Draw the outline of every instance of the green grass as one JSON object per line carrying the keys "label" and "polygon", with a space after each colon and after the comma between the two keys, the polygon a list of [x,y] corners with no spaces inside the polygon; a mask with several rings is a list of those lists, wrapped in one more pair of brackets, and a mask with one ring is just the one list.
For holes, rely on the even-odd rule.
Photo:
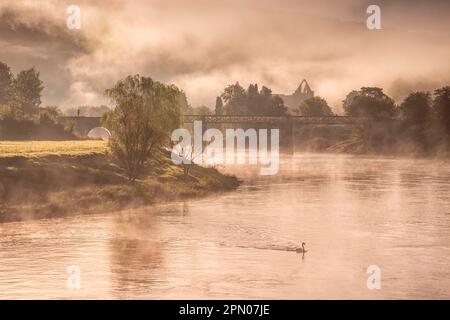
{"label": "green grass", "polygon": [[74,140],[72,141],[0,141],[0,157],[15,157],[19,156],[24,157],[30,157],[52,155],[79,155],[97,153],[104,153],[107,148],[107,143],[103,141],[93,140],[82,140],[80,141]]}
{"label": "green grass", "polygon": [[63,142],[0,142],[0,223],[21,220],[57,217],[81,213],[106,212],[149,205],[158,202],[166,202],[203,196],[214,193],[233,190],[240,184],[235,177],[222,174],[216,169],[193,165],[188,176],[184,175],[183,167],[173,164],[169,152],[164,150],[156,151],[152,160],[148,162],[138,180],[130,182],[125,173],[104,151],[107,144],[97,141],[67,141]]}

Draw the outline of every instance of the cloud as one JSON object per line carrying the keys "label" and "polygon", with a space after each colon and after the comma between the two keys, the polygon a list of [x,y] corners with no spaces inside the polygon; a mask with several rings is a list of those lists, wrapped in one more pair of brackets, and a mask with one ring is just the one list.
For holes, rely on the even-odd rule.
{"label": "cloud", "polygon": [[421,78],[407,79],[401,78],[397,78],[399,79],[394,80],[387,89],[387,91],[395,100],[399,101],[405,98],[410,92],[417,91],[423,91],[432,93],[435,89],[441,87],[439,81],[435,81],[431,79]]}
{"label": "cloud", "polygon": [[450,28],[444,13],[450,8],[448,2],[400,1],[381,1],[383,30],[369,31],[365,25],[367,3],[359,1],[306,1],[302,0],[262,1],[220,1],[206,0],[188,1],[133,1],[117,0],[77,1],[82,10],[82,30],[74,32],[65,27],[65,8],[69,3],[47,0],[39,1],[39,8],[32,4],[36,1],[7,1],[0,6],[0,43],[7,49],[0,52],[0,59],[18,69],[37,65],[46,84],[44,100],[47,104],[57,104],[67,107],[86,104],[105,103],[103,91],[125,75],[137,73],[175,84],[184,89],[192,105],[211,105],[225,85],[238,81],[244,85],[255,82],[271,86],[275,93],[292,93],[304,77],[308,79],[316,93],[324,97],[337,109],[348,91],[367,85],[378,85],[397,95],[399,78],[418,80],[439,86],[450,82],[450,45],[447,40]]}
{"label": "cloud", "polygon": [[0,3],[0,33],[2,42],[12,44],[21,44],[35,47],[39,50],[44,46],[59,47],[59,49],[67,52],[84,53],[88,53],[88,45],[86,40],[81,33],[74,33],[67,29],[65,22],[65,17],[61,14],[57,15],[56,12],[64,10],[64,6],[57,5],[54,1],[45,1],[37,3],[36,1],[22,1],[8,2],[9,1]]}

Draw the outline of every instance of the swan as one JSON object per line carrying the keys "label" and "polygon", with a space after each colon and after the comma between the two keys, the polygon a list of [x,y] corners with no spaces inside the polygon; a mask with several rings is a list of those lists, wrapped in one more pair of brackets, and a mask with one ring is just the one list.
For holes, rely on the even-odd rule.
{"label": "swan", "polygon": [[303,247],[307,244],[304,242],[302,242],[302,248],[297,248],[295,251],[298,253],[304,253],[308,251]]}

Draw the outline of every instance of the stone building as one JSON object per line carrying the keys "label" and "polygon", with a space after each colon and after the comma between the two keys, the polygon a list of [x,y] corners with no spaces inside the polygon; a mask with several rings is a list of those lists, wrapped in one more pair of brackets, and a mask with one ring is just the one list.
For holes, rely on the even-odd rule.
{"label": "stone building", "polygon": [[299,86],[295,91],[294,93],[290,95],[280,94],[276,94],[274,95],[281,97],[284,102],[285,106],[287,106],[289,111],[292,113],[298,107],[301,102],[312,97],[314,97],[314,92],[310,87],[308,83],[305,79],[303,79]]}

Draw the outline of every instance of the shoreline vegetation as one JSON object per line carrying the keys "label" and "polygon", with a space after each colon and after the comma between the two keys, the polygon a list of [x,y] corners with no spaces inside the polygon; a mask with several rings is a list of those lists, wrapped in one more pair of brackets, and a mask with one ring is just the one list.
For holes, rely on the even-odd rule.
{"label": "shoreline vegetation", "polygon": [[[39,71],[33,68],[13,74],[7,64],[0,62],[0,222],[63,216],[78,212],[82,213],[112,211],[148,205],[153,203],[200,196],[234,189],[240,184],[236,177],[225,175],[215,169],[198,166],[188,161],[179,166],[172,163],[168,149],[172,148],[171,134],[183,125],[183,114],[249,115],[276,116],[296,115],[318,117],[335,115],[325,99],[311,95],[293,105],[288,105],[268,87],[251,84],[246,89],[237,82],[227,86],[217,98],[214,111],[207,107],[191,107],[184,91],[176,86],[155,81],[149,76],[131,75],[117,81],[113,87],[105,90],[105,95],[110,101],[110,107],[77,107],[77,117],[83,112],[99,112],[102,116],[101,126],[113,133],[107,145],[102,141],[80,140],[86,137],[76,130],[74,122],[66,119],[58,106],[42,106],[41,98],[44,87]],[[363,128],[332,128],[321,126],[300,129],[295,138],[302,144],[291,151],[333,152],[355,154],[430,156],[447,158],[450,151],[450,85],[431,91],[412,92],[399,104],[378,87],[362,87],[347,94],[342,106],[345,116],[370,118],[370,126]],[[183,158],[191,160],[192,152],[188,148],[180,151]]]}
{"label": "shoreline vegetation", "polygon": [[0,219],[0,223],[36,219],[61,217],[79,214],[87,214],[136,208],[158,203],[200,197],[233,190],[240,184],[236,177],[223,174],[214,168],[210,168],[193,165],[188,176],[183,173],[183,167],[172,164],[169,152],[159,149],[146,166],[141,176],[136,181],[130,181],[124,171],[112,161],[106,150],[106,143],[99,141],[76,141],[52,142],[0,142]]}

